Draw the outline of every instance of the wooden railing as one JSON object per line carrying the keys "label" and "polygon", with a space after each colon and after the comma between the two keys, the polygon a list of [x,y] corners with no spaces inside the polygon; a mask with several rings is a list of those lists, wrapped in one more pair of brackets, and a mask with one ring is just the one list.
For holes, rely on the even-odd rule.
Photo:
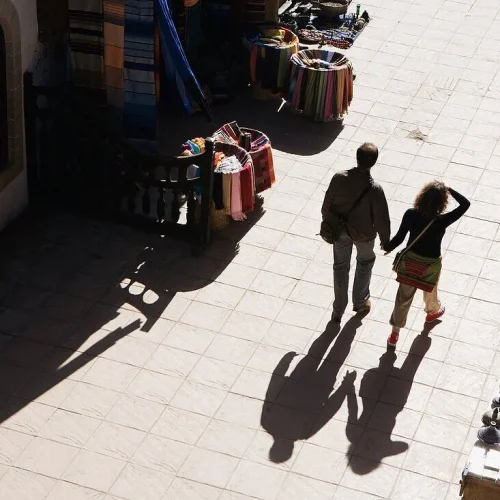
{"label": "wooden railing", "polygon": [[[120,127],[111,127],[106,114],[106,107],[100,104],[102,93],[79,92],[75,89],[33,87],[30,74],[25,79],[25,107],[28,174],[31,202],[44,206],[51,202],[101,218],[110,218],[148,230],[181,238],[192,243],[195,252],[199,253],[210,243],[211,235],[210,211],[213,194],[213,143],[207,139],[205,154],[188,157],[169,157],[156,154],[135,145],[119,135]],[[194,164],[199,167],[200,176],[188,179],[188,168]],[[195,200],[195,188],[201,196],[201,205]]]}
{"label": "wooden railing", "polygon": [[[211,240],[211,230],[210,213],[213,195],[213,158],[214,150],[212,140],[206,139],[206,151],[199,155],[187,157],[168,157],[157,154],[137,146],[117,134],[104,118],[86,111],[73,120],[74,127],[73,134],[78,169],[86,179],[87,195],[96,197],[93,201],[101,211],[108,210],[121,222],[129,223],[147,230],[157,231],[166,235],[178,237],[191,242],[195,253],[201,253]],[[191,165],[199,166],[199,177],[188,176],[188,170]],[[196,201],[196,190],[201,196],[201,204]],[[181,208],[184,213],[181,221]]]}

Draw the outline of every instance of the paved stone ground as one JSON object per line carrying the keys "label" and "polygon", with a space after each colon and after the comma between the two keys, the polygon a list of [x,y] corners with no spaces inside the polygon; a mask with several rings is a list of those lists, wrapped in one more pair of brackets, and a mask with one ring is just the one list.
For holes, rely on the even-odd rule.
{"label": "paved stone ground", "polygon": [[[450,500],[458,498],[458,478],[499,373],[500,277],[500,21],[498,0],[410,1],[369,0],[374,20],[349,52],[356,66],[355,100],[342,130],[326,125],[314,125],[299,117],[300,125],[292,135],[289,115],[273,118],[278,184],[264,196],[264,211],[222,233],[202,259],[191,259],[186,246],[120,227],[54,214],[32,214],[2,234],[0,296],[0,499],[5,500],[250,500],[375,500]],[[395,354],[386,353],[387,323],[396,289],[391,272],[391,257],[378,256],[372,286],[374,309],[367,318],[345,318],[340,332],[328,324],[333,296],[331,249],[316,237],[323,193],[334,171],[352,166],[355,149],[367,139],[381,146],[380,161],[373,174],[385,186],[395,227],[421,184],[438,177],[474,200],[470,211],[446,236],[441,295],[449,314],[431,331],[425,331],[419,300],[415,301],[410,323]]]}

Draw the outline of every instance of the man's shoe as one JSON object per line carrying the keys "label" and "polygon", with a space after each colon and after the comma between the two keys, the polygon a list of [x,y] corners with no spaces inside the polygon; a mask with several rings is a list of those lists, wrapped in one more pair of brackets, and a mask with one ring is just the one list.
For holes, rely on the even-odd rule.
{"label": "man's shoe", "polygon": [[427,323],[431,323],[437,320],[445,314],[445,309],[444,307],[440,307],[440,308],[436,313],[428,314],[427,315],[425,321]]}
{"label": "man's shoe", "polygon": [[359,306],[353,308],[353,311],[357,313],[368,313],[371,309],[371,301],[369,300],[367,300],[363,305]]}
{"label": "man's shoe", "polygon": [[389,336],[387,340],[387,342],[388,346],[395,348],[399,339],[399,332],[393,331]]}

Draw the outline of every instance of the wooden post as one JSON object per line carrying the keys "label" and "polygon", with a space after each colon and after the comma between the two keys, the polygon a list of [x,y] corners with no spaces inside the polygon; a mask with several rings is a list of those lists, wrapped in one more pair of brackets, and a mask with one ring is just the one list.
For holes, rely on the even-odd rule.
{"label": "wooden post", "polygon": [[266,13],[265,20],[268,21],[278,21],[278,12],[280,5],[280,0],[266,0]]}

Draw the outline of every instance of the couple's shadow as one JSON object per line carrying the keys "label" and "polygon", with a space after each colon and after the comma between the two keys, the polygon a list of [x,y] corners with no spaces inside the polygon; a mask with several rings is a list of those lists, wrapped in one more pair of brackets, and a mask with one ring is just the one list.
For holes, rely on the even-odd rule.
{"label": "couple's shadow", "polygon": [[[273,444],[269,452],[269,459],[276,463],[286,462],[292,456],[295,442],[312,438],[340,411],[346,399],[348,411],[345,434],[350,444],[347,451],[349,455],[367,455],[369,460],[351,460],[350,465],[354,472],[361,475],[366,474],[377,468],[384,458],[404,453],[408,448],[407,442],[391,440],[391,436],[398,415],[406,405],[413,380],[423,357],[429,348],[431,341],[426,330],[416,337],[400,369],[394,366],[397,356],[393,350],[389,350],[380,357],[378,366],[366,371],[361,379],[358,392],[362,403],[361,414],[355,387],[357,371],[347,371],[341,382],[337,382],[340,371],[349,354],[357,331],[362,324],[362,317],[358,315],[351,318],[341,330],[339,323],[330,323],[325,330],[313,343],[307,353],[286,376],[298,354],[294,352],[287,353],[277,365],[272,375],[261,414],[261,425],[273,438]],[[364,450],[357,449],[360,438],[360,430],[368,425],[377,399],[381,398],[385,390],[392,391],[388,396],[392,404],[379,405],[377,420],[382,421],[384,432],[379,433],[375,443],[368,439],[363,442]],[[405,380],[401,391],[395,395],[387,381],[388,375]],[[339,443],[344,438],[339,435]]]}

